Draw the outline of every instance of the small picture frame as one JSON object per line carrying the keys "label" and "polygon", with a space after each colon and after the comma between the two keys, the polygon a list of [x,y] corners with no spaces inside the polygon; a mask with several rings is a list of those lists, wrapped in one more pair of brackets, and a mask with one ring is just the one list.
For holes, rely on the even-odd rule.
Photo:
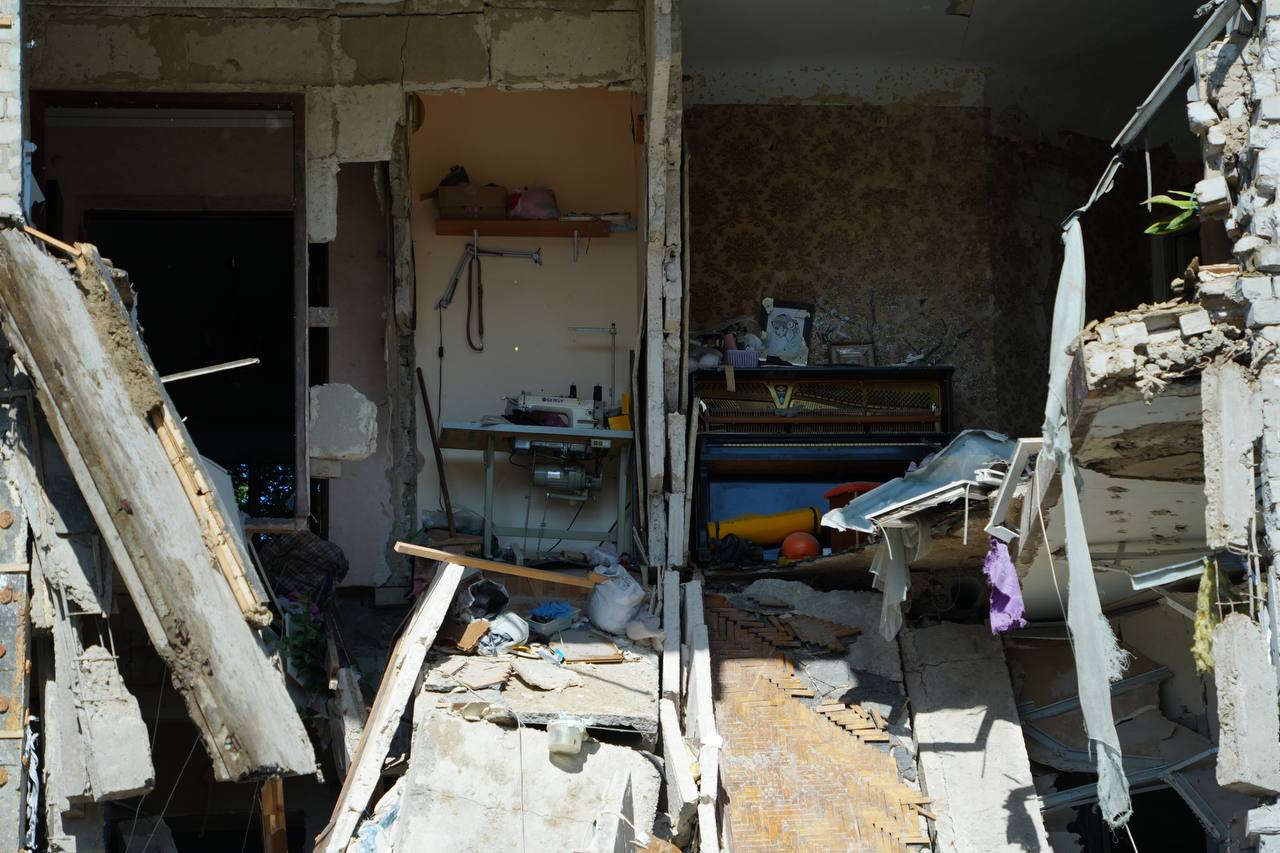
{"label": "small picture frame", "polygon": [[829,349],[829,358],[831,363],[835,365],[845,365],[867,367],[875,366],[874,346],[870,343],[842,343],[840,344],[832,344]]}
{"label": "small picture frame", "polygon": [[767,354],[795,365],[803,366],[809,362],[809,346],[814,308],[813,304],[774,299],[765,299],[763,307],[763,327]]}

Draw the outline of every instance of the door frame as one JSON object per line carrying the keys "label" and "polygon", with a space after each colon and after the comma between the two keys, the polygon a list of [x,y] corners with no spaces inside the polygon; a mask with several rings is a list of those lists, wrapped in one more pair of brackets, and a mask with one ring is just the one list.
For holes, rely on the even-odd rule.
{"label": "door frame", "polygon": [[165,93],[34,90],[29,94],[30,136],[37,147],[32,166],[36,182],[44,184],[43,156],[39,156],[46,137],[45,119],[47,108],[68,107],[90,108],[227,109],[290,111],[292,115],[292,193],[293,233],[295,465],[296,473],[294,518],[251,518],[244,527],[248,532],[279,532],[306,528],[310,514],[310,482],[307,425],[309,390],[308,365],[309,361],[308,284],[307,263],[308,259],[306,185],[305,95],[297,93]]}

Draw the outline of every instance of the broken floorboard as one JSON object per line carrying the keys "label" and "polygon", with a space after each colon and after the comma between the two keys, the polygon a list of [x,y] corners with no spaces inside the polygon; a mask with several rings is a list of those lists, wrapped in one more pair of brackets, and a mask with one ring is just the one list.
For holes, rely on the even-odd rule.
{"label": "broken floorboard", "polygon": [[923,823],[929,798],[902,782],[894,756],[868,736],[859,736],[847,716],[856,713],[843,703],[809,704],[815,692],[798,673],[788,652],[772,644],[758,627],[765,623],[757,615],[722,605],[709,610],[707,625],[715,671],[715,722],[724,741],[719,764],[728,802],[724,815],[725,835],[732,838],[736,853],[823,850],[904,851],[930,842]]}
{"label": "broken floorboard", "polygon": [[224,574],[210,530],[178,476],[161,439],[147,420],[159,411],[170,417],[173,410],[105,267],[92,246],[81,246],[76,278],[16,229],[0,230],[0,300],[4,333],[33,377],[37,397],[146,628],[203,739],[218,780],[233,780],[261,774],[314,772],[314,751],[280,674],[270,662]]}
{"label": "broken floorboard", "polygon": [[461,564],[451,562],[439,566],[429,589],[416,603],[404,632],[393,648],[386,670],[329,823],[316,839],[315,850],[319,853],[341,853],[345,851],[380,779],[388,750],[417,682],[428,650],[433,643],[455,594],[463,572]]}

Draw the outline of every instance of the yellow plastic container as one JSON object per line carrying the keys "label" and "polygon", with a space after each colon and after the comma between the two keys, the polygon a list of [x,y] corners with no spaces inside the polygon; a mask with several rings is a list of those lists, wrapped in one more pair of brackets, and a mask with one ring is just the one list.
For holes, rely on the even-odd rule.
{"label": "yellow plastic container", "polygon": [[801,531],[818,535],[823,511],[818,507],[807,507],[766,515],[748,514],[730,520],[707,523],[710,539],[719,539],[731,534],[750,541],[762,547],[779,546],[788,534]]}
{"label": "yellow plastic container", "polygon": [[630,414],[612,415],[608,420],[608,427],[610,430],[623,431],[629,431],[631,428]]}

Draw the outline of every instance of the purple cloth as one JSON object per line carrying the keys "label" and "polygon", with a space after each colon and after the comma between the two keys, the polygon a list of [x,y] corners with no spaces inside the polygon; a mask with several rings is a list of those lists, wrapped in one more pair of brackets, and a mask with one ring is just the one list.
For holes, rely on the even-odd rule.
{"label": "purple cloth", "polygon": [[990,598],[990,625],[993,635],[1026,625],[1025,610],[1019,580],[1005,543],[994,537],[989,537],[990,547],[983,564],[983,572],[991,587]]}

